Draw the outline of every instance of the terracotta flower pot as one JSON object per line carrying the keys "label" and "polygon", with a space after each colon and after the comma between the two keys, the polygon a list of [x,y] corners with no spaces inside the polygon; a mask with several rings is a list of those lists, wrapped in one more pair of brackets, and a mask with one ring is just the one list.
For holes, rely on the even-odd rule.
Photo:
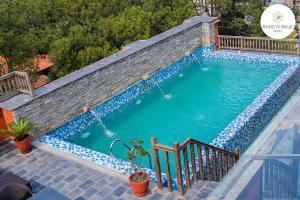
{"label": "terracotta flower pot", "polygon": [[139,197],[144,196],[148,193],[149,181],[149,176],[150,175],[146,174],[147,176],[146,180],[140,183],[133,182],[130,178],[136,174],[133,174],[129,176],[129,182],[134,194]]}
{"label": "terracotta flower pot", "polygon": [[31,138],[28,134],[28,136],[23,139],[24,140],[18,141],[14,140],[14,142],[16,146],[19,150],[21,154],[26,154],[30,152],[31,150]]}

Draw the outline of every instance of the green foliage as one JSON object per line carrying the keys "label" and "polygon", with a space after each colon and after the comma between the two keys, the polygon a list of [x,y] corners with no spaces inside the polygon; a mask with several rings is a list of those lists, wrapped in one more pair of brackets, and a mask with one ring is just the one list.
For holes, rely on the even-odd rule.
{"label": "green foliage", "polygon": [[64,29],[58,32],[63,33],[60,38],[52,42],[49,52],[50,56],[55,62],[55,66],[52,70],[52,75],[54,78],[63,76],[71,72],[110,55],[114,54],[124,46],[134,41],[141,39],[146,39],[175,26],[181,23],[186,19],[196,14],[191,0],[175,0],[169,1],[163,0],[121,0],[84,0],[70,1],[64,0],[65,18],[65,22],[68,26],[63,26]]}
{"label": "green foliage", "polygon": [[0,130],[0,132],[2,132],[9,136],[15,137],[16,142],[17,141],[21,141],[26,137],[28,136],[28,132],[32,129],[34,128],[34,124],[28,119],[19,118],[17,121],[17,122],[9,124],[8,126],[10,130]]}
{"label": "green foliage", "polygon": [[5,58],[5,62],[8,66],[9,71],[17,70],[19,68],[24,68],[33,66],[33,59],[37,53],[47,53],[49,47],[49,43],[53,40],[52,36],[55,31],[55,24],[57,20],[60,20],[60,14],[58,14],[60,6],[59,7],[55,0],[49,0],[45,1],[39,0],[3,0],[0,9],[0,55]]}
{"label": "green foliage", "polygon": [[[20,68],[25,68],[33,65],[32,61],[36,54],[49,54],[55,65],[51,70],[51,78],[56,79],[88,65],[105,57],[114,54],[127,44],[140,39],[146,39],[169,29],[180,24],[186,19],[196,15],[192,0],[78,0],[74,1],[66,0],[2,0],[0,4],[0,55],[4,57],[10,71]],[[222,27],[220,32],[223,34],[242,35],[263,35],[259,22],[260,16],[264,8],[270,0],[206,0],[206,9],[210,16],[216,16],[220,18]]]}
{"label": "green foliage", "polygon": [[17,69],[17,66],[27,67],[32,66],[32,61],[36,54],[49,54],[55,65],[51,72],[52,78],[58,78],[70,73],[107,56],[115,53],[125,45],[139,39],[145,39],[162,32],[181,23],[186,19],[196,14],[193,7],[192,1],[188,0],[88,0],[78,0],[74,1],[66,0],[2,0],[0,7],[0,55],[4,56],[9,67],[10,71]]}
{"label": "green foliage", "polygon": [[133,139],[130,141],[133,146],[134,146],[134,149],[129,151],[127,154],[127,158],[130,163],[131,167],[133,171],[134,172],[132,178],[131,176],[131,180],[137,183],[143,182],[147,178],[147,174],[143,171],[143,164],[139,164],[138,161],[139,159],[143,159],[148,153],[144,148],[142,145],[144,142],[143,140],[137,139]]}
{"label": "green foliage", "polygon": [[[36,54],[49,54],[55,64],[51,74],[53,78],[58,78],[114,53],[121,49],[125,45],[139,39],[146,39],[173,27],[181,23],[186,19],[195,15],[192,0],[78,0],[74,1],[64,0],[2,0],[0,8],[0,55],[4,57],[6,63],[11,71],[20,67],[24,68],[33,65],[32,60]],[[242,35],[263,35],[259,23],[260,16],[264,7],[270,1],[252,0],[248,1],[244,0],[206,0],[206,9],[211,16],[216,16],[220,18],[222,27],[220,32],[223,34]]]}
{"label": "green foliage", "polygon": [[265,36],[261,29],[260,24],[260,18],[264,8],[271,2],[267,0],[264,1],[260,0],[208,0],[206,10],[210,16],[217,16],[221,21],[220,26],[220,33],[226,35],[236,35],[259,36]]}

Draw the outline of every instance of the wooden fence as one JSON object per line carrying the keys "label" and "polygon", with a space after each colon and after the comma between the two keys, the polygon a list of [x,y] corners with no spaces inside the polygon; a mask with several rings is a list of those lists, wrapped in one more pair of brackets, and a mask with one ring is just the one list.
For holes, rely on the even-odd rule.
{"label": "wooden fence", "polygon": [[28,74],[24,72],[19,72],[15,71],[0,77],[0,101],[3,101],[21,92],[24,93],[28,94],[33,95],[33,91],[30,79]]}
{"label": "wooden fence", "polygon": [[[163,187],[162,182],[161,167],[159,155],[159,151],[163,152],[164,157],[165,173],[166,171],[168,189],[170,192],[173,190],[172,185],[172,178],[170,168],[170,163],[169,154],[173,152],[175,162],[178,191],[181,196],[185,193],[184,189],[182,172],[185,171],[186,179],[186,183],[187,189],[191,187],[192,180],[195,183],[198,179],[202,180],[219,181],[228,173],[230,168],[232,168],[239,158],[239,150],[237,149],[235,153],[230,152],[201,142],[193,139],[188,138],[182,144],[174,143],[173,147],[158,144],[156,138],[151,138],[152,146],[153,156],[157,181],[157,188],[162,189]],[[183,159],[184,171],[182,165],[182,154],[183,155]],[[193,179],[191,179],[191,172],[193,176]]]}
{"label": "wooden fence", "polygon": [[289,39],[277,40],[269,38],[259,37],[253,37],[235,36],[219,35],[218,38],[218,44],[216,44],[217,48],[220,49],[246,50],[255,51],[275,52],[282,53],[288,53],[297,54],[297,56],[300,52],[299,49],[299,45],[300,41],[298,40]]}

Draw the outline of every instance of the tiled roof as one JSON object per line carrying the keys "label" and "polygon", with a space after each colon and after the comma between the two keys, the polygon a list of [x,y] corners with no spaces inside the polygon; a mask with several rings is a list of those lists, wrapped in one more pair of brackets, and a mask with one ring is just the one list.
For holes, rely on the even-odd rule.
{"label": "tiled roof", "polygon": [[[37,64],[38,68],[38,71],[42,71],[49,68],[53,66],[54,64],[50,59],[48,56],[49,55],[39,55],[35,58],[34,62]],[[1,55],[0,58],[0,64],[5,64],[5,60]],[[7,67],[8,66],[4,65],[4,73],[7,72]]]}
{"label": "tiled roof", "polygon": [[46,75],[43,75],[39,76],[37,80],[33,83],[33,88],[35,89],[40,87],[50,82],[50,80]]}
{"label": "tiled roof", "polygon": [[41,71],[49,68],[53,66],[54,64],[50,59],[48,56],[49,55],[38,55],[36,59],[37,63],[38,63],[39,71]]}

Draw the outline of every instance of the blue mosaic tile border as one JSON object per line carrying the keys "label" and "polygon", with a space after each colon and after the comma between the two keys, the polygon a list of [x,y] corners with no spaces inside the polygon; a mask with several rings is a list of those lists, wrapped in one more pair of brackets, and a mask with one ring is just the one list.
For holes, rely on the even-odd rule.
{"label": "blue mosaic tile border", "polygon": [[291,65],[266,89],[231,123],[213,140],[211,144],[232,151],[236,148],[239,147],[242,152],[246,150],[256,138],[258,135],[272,118],[280,108],[288,99],[292,94],[300,85],[300,68],[296,65]]}
{"label": "blue mosaic tile border", "polygon": [[215,51],[208,50],[202,53],[203,57],[228,60],[240,60],[250,62],[268,63],[289,65],[289,67],[274,81],[233,121],[211,142],[212,145],[220,147],[233,152],[235,148],[239,147],[242,152],[246,150],[276,113],[279,109],[287,100],[291,95],[300,85],[300,69],[298,64],[300,60],[299,57],[291,55],[290,56],[278,54],[273,54],[249,52],[227,51],[229,50]]}
{"label": "blue mosaic tile border", "polygon": [[265,63],[291,65],[297,65],[299,61],[299,57],[295,55],[280,54],[274,53],[270,54],[270,53],[257,52],[243,51],[225,50],[217,51],[213,51],[213,47],[208,47],[194,53],[199,54],[203,57],[218,59],[225,60],[233,60],[245,62],[250,63],[261,63],[259,64]]}
{"label": "blue mosaic tile border", "polygon": [[[215,138],[211,144],[220,147],[231,150],[236,147],[240,147],[242,151],[246,149],[272,117],[300,84],[300,71],[298,67],[298,62],[297,57],[283,55],[245,52],[239,53],[236,51],[214,51],[214,46],[204,47],[197,49],[192,53],[198,57],[203,57],[211,59],[223,59],[242,60],[243,62],[274,63],[291,65],[260,95],[230,124]],[[50,145],[54,147],[71,153],[78,157],[85,158],[99,164],[110,167],[120,172],[125,173],[130,167],[126,161],[117,160],[105,154],[98,152],[67,142],[68,139],[79,131],[85,128],[95,122],[95,118],[88,112],[79,116],[62,126],[50,132],[46,135],[38,139],[39,142]],[[195,61],[192,56],[188,56],[181,59],[175,63],[163,69],[151,76],[149,80],[138,82],[124,91],[92,109],[102,118],[104,118],[122,106],[134,100],[141,94],[155,86],[154,82],[159,83],[181,72],[190,64]],[[156,183],[155,172],[147,168],[151,181]],[[167,179],[165,174],[162,173],[163,185],[167,187]],[[172,180],[172,185],[175,190],[177,189],[177,183],[176,178]],[[186,178],[183,170],[184,185],[186,185]],[[193,173],[190,173],[192,179]]]}

